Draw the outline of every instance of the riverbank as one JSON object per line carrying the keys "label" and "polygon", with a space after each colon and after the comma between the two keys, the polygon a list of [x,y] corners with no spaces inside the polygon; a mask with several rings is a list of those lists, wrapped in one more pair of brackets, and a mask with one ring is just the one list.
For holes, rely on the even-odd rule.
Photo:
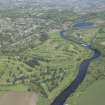
{"label": "riverbank", "polygon": [[[101,54],[98,50],[92,49],[92,48],[90,45],[89,48],[87,44],[87,47],[86,46],[82,46],[87,48],[90,50],[94,52],[92,57],[88,59],[84,60],[83,61],[80,65],[79,70],[79,72],[77,76],[71,84],[58,95],[55,99],[51,105],[64,105],[65,102],[70,95],[72,95],[73,91],[74,93],[75,91],[82,82],[83,81],[85,77],[89,66],[92,60],[93,60],[99,57]],[[64,36],[65,31],[61,31],[60,34],[63,39],[64,37],[64,40],[68,40],[65,36],[65,34]],[[72,40],[68,39],[71,41],[74,41]],[[73,42],[76,43],[76,42],[77,41]]]}

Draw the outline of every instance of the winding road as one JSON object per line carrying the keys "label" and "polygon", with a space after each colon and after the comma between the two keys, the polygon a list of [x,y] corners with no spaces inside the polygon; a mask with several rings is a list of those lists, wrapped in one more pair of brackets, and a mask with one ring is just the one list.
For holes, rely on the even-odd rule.
{"label": "winding road", "polygon": [[[81,64],[80,63],[79,71],[76,77],[69,86],[60,93],[51,104],[52,105],[64,105],[64,104],[68,97],[70,97],[73,93],[73,91],[74,93],[80,84],[81,84],[85,77],[87,73],[88,68],[92,61],[96,59],[101,56],[101,54],[99,50],[95,49],[93,49],[91,45],[89,45],[83,44],[85,45],[81,45],[86,48],[87,48],[93,52],[93,56],[91,58],[83,60]],[[65,35],[64,33],[67,31],[62,31],[61,30],[60,35],[64,40],[73,41],[73,42],[78,44],[78,42],[71,39],[68,39]]]}

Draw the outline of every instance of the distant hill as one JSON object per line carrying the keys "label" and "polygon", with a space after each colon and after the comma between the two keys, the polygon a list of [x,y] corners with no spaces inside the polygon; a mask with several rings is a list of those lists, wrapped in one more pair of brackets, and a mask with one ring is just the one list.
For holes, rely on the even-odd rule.
{"label": "distant hill", "polygon": [[38,7],[47,9],[51,8],[66,9],[73,9],[75,11],[89,11],[87,12],[92,11],[101,11],[105,10],[105,0],[0,0],[0,7],[6,7],[4,8],[9,7],[9,8],[13,7],[11,8],[16,7],[24,7],[22,8],[31,7],[38,8]]}

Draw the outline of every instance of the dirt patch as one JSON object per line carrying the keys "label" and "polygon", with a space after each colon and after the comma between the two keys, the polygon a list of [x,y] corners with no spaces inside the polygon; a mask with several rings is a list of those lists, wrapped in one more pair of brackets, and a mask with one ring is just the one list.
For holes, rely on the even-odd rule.
{"label": "dirt patch", "polygon": [[36,105],[37,97],[38,96],[34,93],[30,92],[11,92],[3,96],[0,96],[0,105]]}

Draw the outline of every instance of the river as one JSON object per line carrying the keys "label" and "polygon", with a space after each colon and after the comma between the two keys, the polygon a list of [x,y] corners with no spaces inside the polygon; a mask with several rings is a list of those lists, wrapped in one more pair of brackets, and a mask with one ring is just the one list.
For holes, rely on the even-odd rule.
{"label": "river", "polygon": [[[93,62],[92,61],[96,59],[101,56],[101,54],[99,50],[95,49],[93,49],[91,45],[87,45],[86,44],[82,45],[82,46],[92,51],[93,53],[92,57],[88,59],[83,60],[80,65],[79,70],[79,71],[76,77],[69,86],[60,93],[51,104],[52,105],[64,105],[64,104],[68,97],[70,97],[73,93],[73,92],[77,91],[76,90],[82,82],[84,79],[87,73],[89,65]],[[67,38],[64,34],[66,31],[62,31],[61,30],[60,35],[64,40],[70,41],[74,41],[73,42],[78,44],[78,42],[72,40]]]}

